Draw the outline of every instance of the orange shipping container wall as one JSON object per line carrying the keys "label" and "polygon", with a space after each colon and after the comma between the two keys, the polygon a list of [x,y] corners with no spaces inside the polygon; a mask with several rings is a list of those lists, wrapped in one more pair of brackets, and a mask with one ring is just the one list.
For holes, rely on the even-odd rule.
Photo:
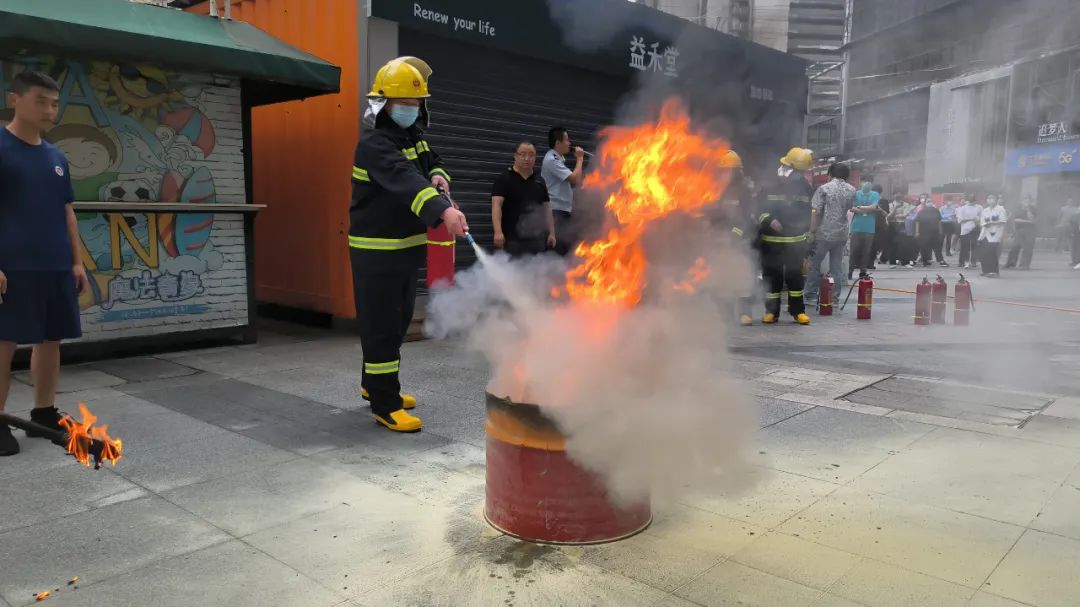
{"label": "orange shipping container wall", "polygon": [[[342,67],[340,93],[298,102],[283,103],[254,109],[252,119],[254,202],[268,206],[257,216],[255,241],[256,297],[260,301],[328,313],[341,318],[355,317],[347,242],[351,165],[359,127],[359,1],[352,0],[319,1],[303,0],[232,0],[232,19],[245,21],[300,49]],[[189,10],[205,14],[210,10],[206,2]]]}

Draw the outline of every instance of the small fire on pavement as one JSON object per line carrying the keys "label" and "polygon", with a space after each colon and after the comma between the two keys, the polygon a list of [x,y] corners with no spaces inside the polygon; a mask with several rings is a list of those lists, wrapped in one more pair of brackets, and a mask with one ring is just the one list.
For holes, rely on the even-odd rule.
{"label": "small fire on pavement", "polygon": [[114,464],[122,457],[122,440],[109,437],[106,425],[95,425],[97,418],[83,403],[78,403],[82,419],[81,423],[68,416],[63,417],[59,423],[68,433],[66,448],[80,463],[87,467],[91,467],[91,457],[94,461],[93,467],[98,470],[104,460]]}

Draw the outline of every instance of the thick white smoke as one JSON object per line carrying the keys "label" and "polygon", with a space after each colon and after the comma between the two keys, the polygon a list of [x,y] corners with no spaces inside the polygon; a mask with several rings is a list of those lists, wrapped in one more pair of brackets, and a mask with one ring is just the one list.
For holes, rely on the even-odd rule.
{"label": "thick white smoke", "polygon": [[[574,303],[551,296],[551,288],[563,285],[566,263],[553,255],[514,261],[500,253],[458,275],[456,286],[433,297],[427,319],[427,332],[435,338],[466,336],[469,346],[485,355],[491,367],[490,394],[537,405],[558,424],[567,439],[567,452],[576,462],[605,479],[610,494],[624,504],[648,498],[671,498],[692,482],[696,488],[745,478],[744,451],[756,425],[751,402],[729,367],[724,335],[729,318],[722,301],[738,292],[749,274],[749,261],[733,243],[712,233],[706,220],[678,214],[651,225],[644,243],[649,261],[648,284],[643,303],[630,309]],[[699,256],[712,268],[708,278],[691,293],[675,289]]]}

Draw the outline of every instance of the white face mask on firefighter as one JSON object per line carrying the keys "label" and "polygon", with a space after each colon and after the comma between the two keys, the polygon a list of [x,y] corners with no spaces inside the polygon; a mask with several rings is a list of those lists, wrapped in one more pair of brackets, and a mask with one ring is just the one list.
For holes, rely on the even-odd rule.
{"label": "white face mask on firefighter", "polygon": [[417,106],[395,105],[391,106],[390,115],[391,119],[402,128],[407,128],[413,125],[418,120],[420,108]]}

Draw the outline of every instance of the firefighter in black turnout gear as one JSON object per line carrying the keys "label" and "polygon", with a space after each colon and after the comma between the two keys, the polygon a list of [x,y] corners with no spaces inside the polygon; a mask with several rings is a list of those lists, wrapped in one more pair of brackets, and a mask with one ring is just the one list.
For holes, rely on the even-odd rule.
{"label": "firefighter in black turnout gear", "polygon": [[763,184],[758,203],[759,214],[757,218],[761,234],[761,252],[763,273],[766,286],[766,311],[762,323],[771,324],[778,322],[783,289],[788,289],[788,309],[797,322],[804,325],[810,324],[810,318],[805,312],[803,296],[804,278],[802,269],[809,250],[809,231],[811,223],[811,200],[814,190],[805,177],[805,172],[811,169],[813,161],[812,151],[801,148],[792,148],[780,161],[781,165],[775,177]]}
{"label": "firefighter in black turnout gear", "polygon": [[465,217],[441,191],[449,191],[450,177],[423,137],[422,128],[428,125],[427,108],[429,65],[414,57],[398,57],[381,68],[375,77],[364,118],[364,129],[355,153],[352,177],[349,241],[356,311],[363,354],[362,396],[370,401],[375,421],[396,432],[414,432],[421,429],[422,421],[405,410],[414,408],[417,400],[399,390],[400,349],[413,315],[419,268],[426,260],[427,228],[445,223],[452,236],[463,236],[468,229]]}
{"label": "firefighter in black turnout gear", "polygon": [[[738,247],[752,258],[758,234],[758,230],[751,207],[753,198],[744,170],[742,159],[734,150],[729,150],[721,161],[721,166],[731,171],[730,181],[721,200],[721,218],[725,228],[730,228],[730,232]],[[745,327],[753,324],[752,312],[754,284],[748,283],[740,286],[736,306],[739,323]]]}

